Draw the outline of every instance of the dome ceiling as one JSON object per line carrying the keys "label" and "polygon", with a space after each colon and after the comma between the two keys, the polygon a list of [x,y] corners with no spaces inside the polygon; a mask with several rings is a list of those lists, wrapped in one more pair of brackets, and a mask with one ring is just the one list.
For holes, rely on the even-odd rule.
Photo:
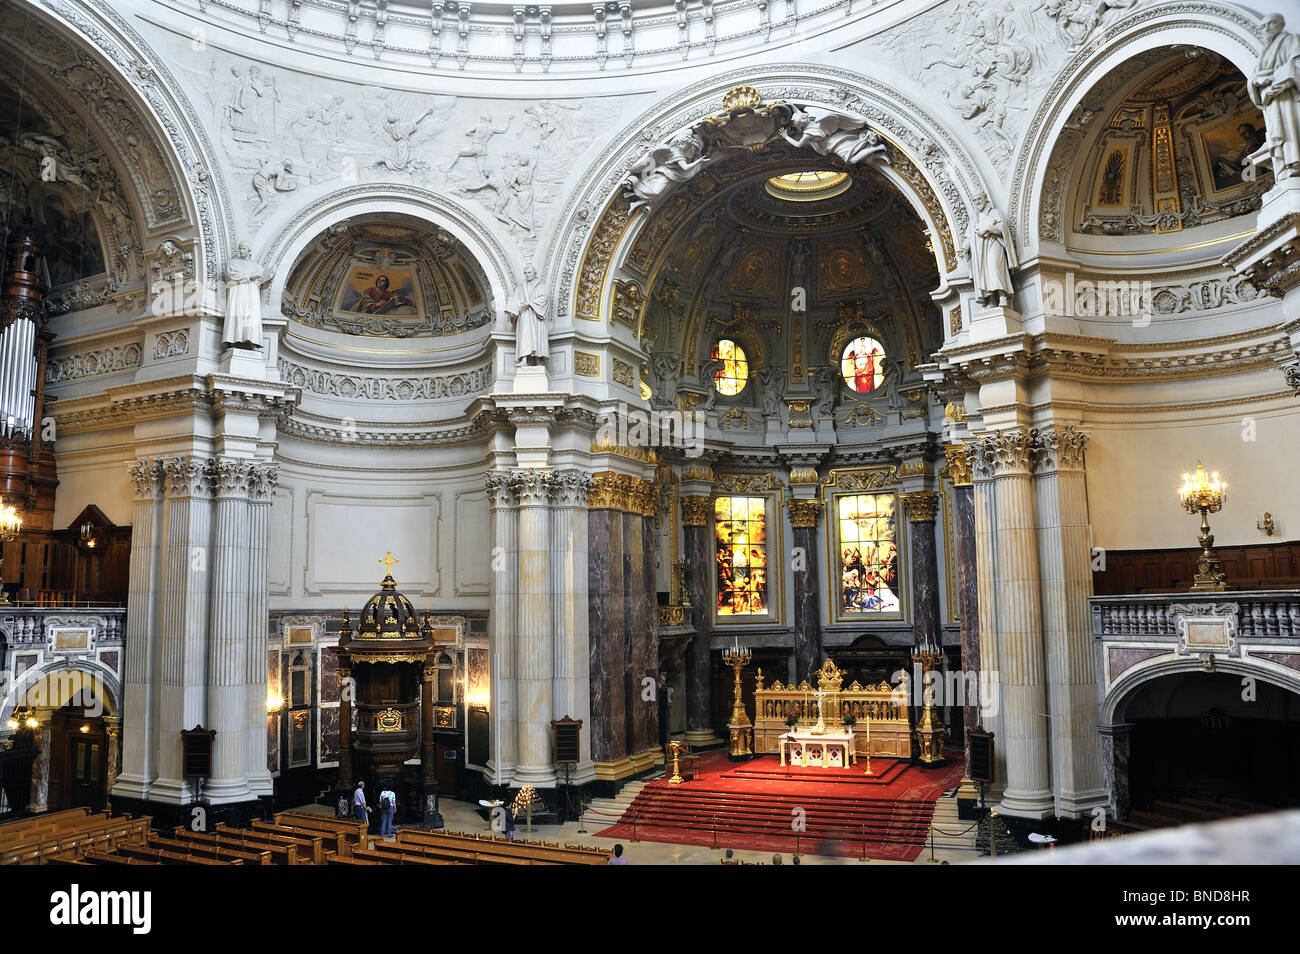
{"label": "dome ceiling", "polygon": [[376,218],[357,218],[336,226],[319,236],[298,258],[286,286],[281,310],[289,317],[309,326],[351,335],[406,338],[452,335],[488,324],[492,312],[486,277],[463,245],[448,234],[419,220],[395,214]]}
{"label": "dome ceiling", "polygon": [[1262,193],[1272,181],[1269,173],[1253,179],[1243,175],[1243,159],[1264,144],[1263,116],[1247,96],[1244,76],[1216,53],[1197,49],[1183,51],[1144,74],[1092,121],[1103,126],[1092,147],[1075,168],[1075,233],[1103,235],[1174,232],[1227,219],[1257,210]]}

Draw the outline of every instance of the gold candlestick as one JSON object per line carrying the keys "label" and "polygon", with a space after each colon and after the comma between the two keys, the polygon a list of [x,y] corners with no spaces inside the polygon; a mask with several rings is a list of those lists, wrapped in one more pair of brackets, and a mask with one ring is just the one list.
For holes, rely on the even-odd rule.
{"label": "gold candlestick", "polygon": [[683,748],[682,741],[673,739],[669,741],[668,745],[672,758],[672,774],[667,783],[675,785],[683,783],[685,779],[680,775],[679,766],[680,754]]}
{"label": "gold candlestick", "polygon": [[752,660],[752,652],[746,647],[742,647],[737,644],[733,648],[724,650],[723,656],[724,662],[732,667],[734,672],[733,709],[729,725],[731,748],[730,756],[735,760],[752,755],[752,749],[749,741],[752,730],[752,725],[745,711],[742,699],[741,678],[741,671]]}
{"label": "gold candlestick", "polygon": [[943,654],[939,649],[928,648],[915,650],[912,655],[913,661],[922,665],[922,684],[925,694],[921,716],[917,723],[916,730],[920,762],[927,766],[943,765],[942,744],[946,734],[946,728],[939,717],[935,706],[932,682],[928,677],[935,669],[943,658]]}
{"label": "gold candlestick", "polygon": [[1178,489],[1179,501],[1189,514],[1201,513],[1201,526],[1198,541],[1203,548],[1198,560],[1192,591],[1226,591],[1226,575],[1222,570],[1219,560],[1212,550],[1214,540],[1208,521],[1208,513],[1219,511],[1226,500],[1228,484],[1220,479],[1217,471],[1207,476],[1199,460],[1195,474],[1184,474],[1182,486]]}

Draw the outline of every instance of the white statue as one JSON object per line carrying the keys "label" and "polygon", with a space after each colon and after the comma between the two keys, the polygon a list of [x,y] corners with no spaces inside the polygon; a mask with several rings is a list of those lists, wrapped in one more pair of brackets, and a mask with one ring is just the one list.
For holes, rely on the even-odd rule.
{"label": "white statue", "polygon": [[521,366],[526,364],[535,365],[543,363],[549,357],[547,328],[545,323],[548,311],[548,296],[544,283],[531,265],[525,268],[521,299],[507,306],[506,313],[514,319],[516,338],[516,365]]}
{"label": "white statue", "polygon": [[630,210],[653,205],[676,184],[687,181],[694,177],[709,157],[705,153],[705,145],[701,137],[693,130],[684,136],[666,145],[657,147],[631,167],[623,183],[629,194]]}
{"label": "white statue", "polygon": [[991,307],[1009,307],[1014,288],[1011,277],[1011,269],[1015,267],[1013,247],[1004,221],[987,196],[981,195],[977,199],[978,213],[975,220],[972,253],[973,276],[980,303]]}
{"label": "white statue", "polygon": [[[779,135],[796,148],[808,147],[821,155],[835,155],[852,166],[874,157],[888,161],[887,148],[880,136],[859,120],[844,114],[814,106],[796,107],[785,128],[778,130]],[[786,130],[794,130],[796,137]]]}
{"label": "white statue", "polygon": [[267,277],[259,264],[253,260],[250,248],[242,242],[237,248],[235,257],[228,262],[226,272],[227,281],[224,325],[222,339],[224,344],[234,348],[253,349],[262,348],[261,286]]}
{"label": "white statue", "polygon": [[1248,92],[1251,99],[1264,113],[1267,136],[1264,146],[1250,157],[1252,164],[1271,163],[1275,177],[1279,181],[1292,175],[1300,175],[1300,36],[1284,31],[1284,17],[1274,13],[1265,20],[1265,46],[1256,69],[1248,81]]}

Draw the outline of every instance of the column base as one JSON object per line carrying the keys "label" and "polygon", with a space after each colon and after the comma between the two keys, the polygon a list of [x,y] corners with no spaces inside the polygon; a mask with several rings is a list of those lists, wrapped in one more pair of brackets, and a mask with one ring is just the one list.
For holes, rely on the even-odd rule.
{"label": "column base", "polygon": [[147,779],[142,776],[124,774],[117,777],[110,791],[110,797],[118,797],[141,800],[147,799],[150,793],[152,780]]}
{"label": "column base", "polygon": [[692,749],[713,747],[724,744],[725,740],[718,736],[711,730],[690,730],[688,729],[685,734],[685,738],[691,745]]}
{"label": "column base", "polygon": [[974,781],[969,778],[964,776],[961,781],[956,796],[959,800],[978,800],[980,796],[979,786]]}
{"label": "column base", "polygon": [[1061,817],[1074,818],[1090,818],[1096,808],[1109,809],[1110,805],[1109,791],[1099,789],[1087,792],[1071,793],[1063,793],[1060,797],[1060,811]]}
{"label": "column base", "polygon": [[636,768],[632,758],[626,756],[625,758],[608,762],[593,762],[595,778],[600,781],[615,781],[636,775]]}
{"label": "column base", "polygon": [[1013,817],[1038,820],[1055,816],[1055,803],[1051,791],[1025,793],[1005,792],[996,810],[999,814]]}
{"label": "column base", "polygon": [[519,766],[514,773],[514,787],[520,787],[530,785],[536,788],[555,788],[557,781],[557,776],[554,765],[545,766]]}

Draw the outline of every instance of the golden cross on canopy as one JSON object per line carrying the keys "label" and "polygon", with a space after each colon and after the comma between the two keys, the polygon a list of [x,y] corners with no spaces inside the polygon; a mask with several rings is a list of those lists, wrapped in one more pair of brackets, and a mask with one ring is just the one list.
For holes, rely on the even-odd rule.
{"label": "golden cross on canopy", "polygon": [[386,565],[386,574],[391,576],[391,568],[393,564],[400,562],[397,558],[392,557],[391,550],[386,552],[386,557],[376,561]]}

